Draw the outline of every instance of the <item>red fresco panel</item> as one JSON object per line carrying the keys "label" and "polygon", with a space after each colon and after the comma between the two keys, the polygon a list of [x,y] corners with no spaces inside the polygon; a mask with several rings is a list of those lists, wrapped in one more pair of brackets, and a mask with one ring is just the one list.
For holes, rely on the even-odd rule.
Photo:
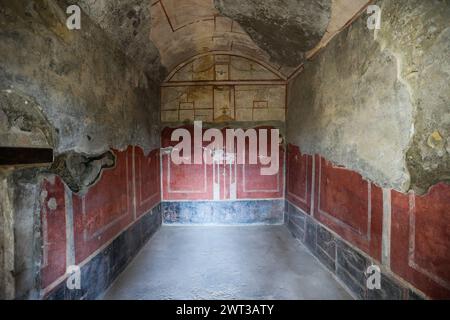
{"label": "red fresco panel", "polygon": [[260,164],[252,165],[251,164],[237,165],[237,199],[266,199],[283,198],[284,172],[283,164],[284,158],[284,152],[280,147],[279,169],[278,174],[272,175],[261,175],[261,168],[266,167]]}
{"label": "red fresco panel", "polygon": [[311,201],[312,179],[312,156],[308,155],[303,155],[298,147],[293,145],[288,145],[287,166],[287,171],[286,175],[287,183],[287,191],[286,193],[287,199],[300,208],[306,213],[311,214]]}
{"label": "red fresco panel", "polygon": [[65,194],[64,185],[60,178],[55,177],[53,182],[44,179],[43,186],[43,190],[46,195],[43,200],[43,204],[41,208],[41,216],[43,239],[43,260],[41,273],[42,281],[42,286],[44,289],[66,273],[66,227],[65,204]]}
{"label": "red fresco panel", "polygon": [[101,178],[98,183],[89,189],[88,193],[83,196],[73,195],[73,202],[75,243],[76,262],[80,263],[99,248],[117,235],[129,225],[133,220],[132,177],[132,156],[133,148],[129,147],[126,151],[120,152],[115,152],[116,158],[116,166],[112,169],[104,170]]}
{"label": "red fresco panel", "polygon": [[176,165],[170,160],[168,155],[164,155],[163,160],[164,171],[163,186],[164,200],[208,200],[212,199],[212,173],[211,166],[201,165]]}
{"label": "red fresco panel", "polygon": [[147,212],[160,202],[160,168],[159,151],[158,149],[151,152],[146,156],[141,148],[135,146],[134,150],[135,164],[135,176],[136,198],[136,217],[139,217]]}
{"label": "red fresco panel", "polygon": [[[249,164],[249,142],[246,138],[246,157],[247,159],[245,164],[237,165],[237,199],[264,199],[283,198],[284,194],[284,150],[281,145],[279,148],[279,169],[277,174],[273,175],[261,175],[261,169],[265,167],[269,167],[269,165],[255,164]],[[272,127],[259,127],[255,130],[263,129],[268,130],[267,141],[267,151],[268,155],[271,155],[271,131]],[[261,152],[259,152],[258,159],[260,159]],[[259,144],[259,135],[258,137],[258,146]]]}
{"label": "red fresco panel", "polygon": [[[216,183],[220,183],[220,200],[227,200],[232,198],[230,192],[231,184],[237,181],[236,193],[237,199],[258,199],[279,198],[283,198],[284,174],[283,168],[284,158],[283,148],[280,148],[279,171],[277,175],[267,176],[260,175],[261,164],[253,165],[239,165],[219,164],[214,167],[221,174],[216,174]],[[195,165],[191,164],[181,165],[175,165],[170,159],[169,155],[163,155],[163,200],[211,200],[214,198],[213,185],[214,175],[213,166],[209,165]],[[170,141],[171,135],[174,129],[167,128],[163,130],[162,139],[162,143],[163,147],[173,146],[179,143]],[[193,129],[192,125],[183,127],[192,133]],[[226,128],[222,129],[223,135],[225,137]],[[206,142],[202,145],[205,147],[210,143]],[[268,141],[270,147],[270,135]],[[247,152],[248,150],[248,140],[247,142]],[[224,140],[224,146],[227,144]]]}
{"label": "red fresco panel", "polygon": [[392,221],[391,244],[391,266],[392,270],[429,296],[436,299],[450,298],[450,186],[443,184],[438,184],[432,188],[426,196],[416,196],[412,194],[403,194],[392,190]]}
{"label": "red fresco panel", "polygon": [[334,231],[344,239],[351,243],[377,260],[381,260],[382,222],[383,216],[382,190],[378,187],[363,179],[358,173],[339,167],[335,167],[329,162],[319,156],[316,156],[316,173],[315,206],[314,215],[316,219]]}
{"label": "red fresco panel", "polygon": [[[169,154],[164,154],[162,162],[163,168],[162,172],[163,186],[163,200],[213,200],[213,187],[212,189],[213,170],[211,165],[199,164],[188,164],[176,165],[171,160]],[[179,143],[171,141],[171,134],[175,129],[169,128],[165,128],[162,133],[162,146],[165,148],[176,145]],[[191,132],[192,142],[192,161],[194,151],[193,126],[181,127],[188,130]],[[210,143],[204,143],[205,147]]]}

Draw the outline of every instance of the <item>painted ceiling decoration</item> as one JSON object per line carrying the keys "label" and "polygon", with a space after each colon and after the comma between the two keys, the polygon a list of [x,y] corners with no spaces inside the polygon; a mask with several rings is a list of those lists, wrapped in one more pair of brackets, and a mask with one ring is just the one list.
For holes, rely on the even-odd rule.
{"label": "painted ceiling decoration", "polygon": [[235,55],[223,54],[207,54],[198,57],[184,64],[168,77],[167,81],[161,85],[161,121],[165,123],[190,122],[198,120],[208,122],[253,121],[285,121],[286,107],[286,81],[276,73],[254,60]]}
{"label": "painted ceiling decoration", "polygon": [[209,53],[201,54],[181,64],[170,73],[166,80],[166,84],[183,81],[192,81],[196,82],[201,81],[254,81],[279,80],[284,82],[284,75],[270,65],[265,63],[252,57],[217,51],[213,54]]}
{"label": "painted ceiling decoration", "polygon": [[103,29],[133,60],[147,72],[158,73],[159,60],[168,73],[180,68],[188,61],[209,53],[228,54],[254,59],[267,68],[275,72],[283,79],[289,78],[301,69],[304,61],[314,55],[321,48],[363,9],[367,6],[369,0],[245,0],[115,0],[105,1],[91,0],[79,0],[78,2],[86,14]]}

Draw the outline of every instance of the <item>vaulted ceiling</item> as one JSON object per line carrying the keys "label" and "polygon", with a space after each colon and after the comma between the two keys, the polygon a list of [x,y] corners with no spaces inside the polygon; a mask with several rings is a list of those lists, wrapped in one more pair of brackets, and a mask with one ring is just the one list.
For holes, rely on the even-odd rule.
{"label": "vaulted ceiling", "polygon": [[254,57],[266,62],[270,62],[270,56],[256,45],[243,29],[231,19],[221,16],[215,8],[212,0],[154,0],[151,11],[152,23],[151,38],[160,51],[163,64],[170,70],[186,60],[200,54],[214,51],[226,53],[232,53],[247,56]]}
{"label": "vaulted ceiling", "polygon": [[369,0],[198,0],[111,0],[107,1],[79,0],[80,4],[86,13],[116,41],[128,55],[144,68],[154,72],[155,61],[160,59],[163,66],[170,72],[181,64],[199,55],[212,52],[249,57],[279,72],[285,79],[296,72],[305,60],[322,47],[368,4]]}

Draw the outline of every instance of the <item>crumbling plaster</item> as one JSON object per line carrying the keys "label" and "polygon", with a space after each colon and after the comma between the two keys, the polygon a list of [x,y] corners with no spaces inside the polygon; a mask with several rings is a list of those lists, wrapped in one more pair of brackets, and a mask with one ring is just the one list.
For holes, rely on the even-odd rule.
{"label": "crumbling plaster", "polygon": [[429,187],[440,181],[450,182],[449,130],[450,100],[449,76],[450,72],[449,54],[450,50],[450,1],[395,1],[387,0],[375,2],[382,10],[382,23],[380,31],[368,30],[366,22],[368,16],[364,14],[353,24],[336,37],[316,58],[306,64],[304,72],[291,82],[289,93],[287,133],[289,142],[300,146],[304,153],[319,153],[335,163],[360,172],[363,176],[381,186],[402,191],[414,190],[420,193],[426,193]]}
{"label": "crumbling plaster", "polygon": [[8,187],[8,175],[0,170],[0,299],[12,299],[15,297],[14,266],[14,234],[13,230],[14,226],[14,220],[10,195],[10,191]]}
{"label": "crumbling plaster", "polygon": [[[40,201],[41,193],[40,183],[44,177],[51,179],[56,173],[66,178],[66,183],[76,192],[83,192],[99,178],[102,168],[114,166],[115,160],[109,150],[114,149],[121,150],[130,145],[141,146],[146,152],[160,147],[159,85],[165,74],[159,63],[158,51],[145,51],[147,60],[139,60],[131,48],[123,43],[124,37],[111,39],[108,33],[97,25],[83,12],[81,19],[81,30],[69,30],[65,25],[67,17],[66,7],[75,1],[51,0],[0,0],[0,145],[20,147],[53,147],[57,161],[53,167],[46,166],[38,168],[0,168],[0,227],[2,231],[0,242],[0,296],[6,298],[33,299],[40,298],[39,272],[42,258],[41,247]],[[144,28],[137,33],[142,37],[148,30]],[[153,46],[147,36],[148,47]]]}
{"label": "crumbling plaster", "polygon": [[110,39],[117,43],[123,52],[132,59],[135,66],[144,71],[150,78],[157,79],[159,73],[162,78],[165,74],[164,68],[161,68],[159,51],[150,39],[151,27],[151,8],[152,0],[110,0],[106,1],[90,0],[79,0],[73,2],[78,4],[91,19],[96,24],[105,31]]}
{"label": "crumbling plaster", "polygon": [[411,188],[420,193],[428,192],[429,187],[442,181],[450,184],[450,36],[450,0],[418,1],[396,1],[390,0],[377,2],[383,11],[383,27],[377,37],[377,41],[383,49],[391,51],[396,56],[398,67],[398,78],[408,86],[413,108],[413,135],[406,154],[406,163],[411,179]]}
{"label": "crumbling plaster", "polygon": [[43,114],[56,130],[56,142],[54,146],[56,153],[63,153],[71,150],[88,154],[97,154],[113,148],[122,149],[131,144],[139,145],[147,151],[159,147],[159,74],[150,74],[151,78],[134,64],[106,34],[83,14],[81,30],[68,30],[65,25],[66,15],[64,1],[14,1],[2,0],[0,10],[0,34],[2,45],[0,53],[0,82],[1,90],[32,98],[42,109]]}
{"label": "crumbling plaster", "polygon": [[236,0],[214,0],[215,6],[221,14],[230,18],[239,23],[241,27],[245,30],[257,45],[268,53],[273,61],[281,65],[293,67],[300,65],[304,61],[306,53],[317,45],[324,35],[331,17],[331,0],[302,1],[296,0],[250,0],[246,1]]}

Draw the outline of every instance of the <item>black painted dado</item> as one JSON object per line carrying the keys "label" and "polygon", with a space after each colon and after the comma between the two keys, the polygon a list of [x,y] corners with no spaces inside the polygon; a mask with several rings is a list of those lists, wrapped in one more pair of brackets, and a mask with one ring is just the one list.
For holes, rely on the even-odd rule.
{"label": "black painted dado", "polygon": [[294,236],[296,238],[304,242],[305,233],[306,217],[303,213],[301,213],[294,208],[289,202],[286,202],[285,207],[286,207],[287,217],[285,220],[289,229]]}
{"label": "black painted dado", "polygon": [[319,223],[312,217],[293,205],[289,201],[285,201],[286,215],[285,221],[288,228],[294,237],[302,242],[319,261],[342,281],[353,294],[356,298],[379,300],[385,299],[390,300],[410,299],[411,300],[424,299],[422,295],[403,284],[388,272],[382,272],[381,277],[381,290],[369,290],[367,287],[367,277],[365,273],[370,265],[379,265],[379,263],[354,248],[338,236],[327,229]]}
{"label": "black painted dado", "polygon": [[143,246],[153,235],[160,227],[162,223],[161,204],[159,204],[119,235],[116,239],[81,268],[81,290],[68,290],[65,280],[44,298],[51,300],[90,300],[95,299],[104,292],[131,261]]}
{"label": "black painted dado", "polygon": [[336,266],[335,260],[336,258],[336,240],[332,233],[325,229],[318,226],[317,233],[316,254],[318,258],[326,267],[332,271],[335,270]]}
{"label": "black painted dado", "polygon": [[284,200],[251,200],[247,201],[195,201],[173,202],[162,202],[164,224],[189,224],[212,225],[216,224],[223,225],[256,224],[266,224],[270,225],[283,224],[285,211],[284,207],[285,203]]}
{"label": "black painted dado", "polygon": [[337,240],[336,265],[336,273],[339,279],[341,279],[353,292],[359,299],[366,299],[366,283],[367,279],[365,273],[370,264],[369,258],[368,259],[343,241]]}

